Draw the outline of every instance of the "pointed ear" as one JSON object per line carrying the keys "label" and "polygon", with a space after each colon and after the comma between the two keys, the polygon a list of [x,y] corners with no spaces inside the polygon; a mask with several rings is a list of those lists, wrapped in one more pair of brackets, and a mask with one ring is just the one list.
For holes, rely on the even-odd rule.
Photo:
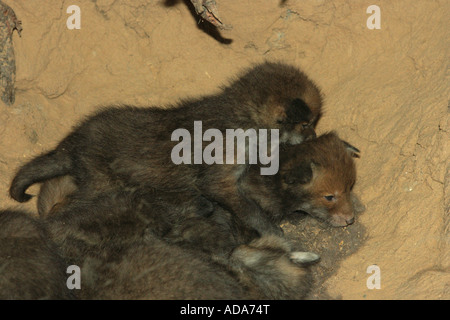
{"label": "pointed ear", "polygon": [[307,161],[305,161],[298,164],[298,165],[286,172],[282,175],[283,181],[287,184],[305,184],[310,182],[313,176],[313,169],[315,166],[313,162]]}
{"label": "pointed ear", "polygon": [[360,150],[347,142],[343,140],[341,140],[344,144],[347,150],[352,157],[356,158],[360,158]]}

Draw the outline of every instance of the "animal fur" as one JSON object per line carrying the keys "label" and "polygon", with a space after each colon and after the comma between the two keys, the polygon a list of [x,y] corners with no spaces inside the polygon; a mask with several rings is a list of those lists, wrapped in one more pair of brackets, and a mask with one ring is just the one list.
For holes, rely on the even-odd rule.
{"label": "animal fur", "polygon": [[[278,258],[268,254],[269,249],[262,254],[252,250],[252,243],[264,243],[270,236],[259,237],[246,228],[238,221],[236,216],[215,205],[211,213],[211,207],[205,203],[193,203],[191,209],[186,210],[186,205],[177,205],[191,198],[188,196],[178,201],[176,196],[146,198],[141,195],[124,205],[115,203],[108,211],[101,211],[102,202],[98,199],[74,212],[66,206],[59,210],[72,211],[70,218],[79,221],[79,229],[72,219],[69,223],[61,212],[51,216],[50,220],[55,221],[59,220],[56,230],[61,227],[69,229],[73,245],[78,250],[87,239],[91,239],[90,232],[97,240],[86,241],[90,243],[113,243],[119,236],[139,242],[142,237],[159,248],[167,245],[175,251],[182,249],[185,254],[194,251],[194,257],[208,257],[206,261],[239,275],[239,283],[253,283],[252,288],[258,288],[268,297],[279,297],[290,292],[279,278],[265,278],[261,276],[273,273],[265,267],[285,270],[285,263],[277,264]],[[289,214],[298,211],[305,211],[336,226],[347,225],[353,222],[353,212],[351,204],[350,192],[355,182],[356,174],[353,158],[354,150],[333,133],[329,133],[307,142],[293,146],[284,146],[281,153],[281,170],[276,176],[261,176],[258,172],[258,166],[252,166],[239,184],[239,188],[264,212],[273,223],[277,224]],[[98,271],[99,274],[115,274],[111,278],[122,278],[116,273],[133,267],[122,261],[117,265],[113,264],[110,271]],[[88,244],[80,253],[72,254],[72,257],[83,256],[82,252],[102,252],[103,245],[95,245],[92,250]],[[142,252],[133,252],[124,260],[131,261],[146,261]],[[186,214],[191,211],[204,206],[208,207],[200,214]],[[166,203],[178,202],[171,210],[166,210]],[[253,255],[262,259],[257,264],[251,264]],[[70,244],[66,234],[59,243]],[[325,197],[331,194],[336,198],[329,201]],[[130,203],[136,207],[131,210],[119,208],[128,208]],[[141,217],[136,219],[135,212],[140,212]],[[106,254],[105,261],[113,260]],[[136,205],[137,198],[144,202]],[[290,251],[285,248],[283,257]],[[144,221],[136,228],[136,222]],[[97,262],[98,267],[105,264]],[[129,226],[123,220],[130,221]],[[164,265],[164,269],[171,269]],[[273,292],[280,292],[276,296]],[[159,242],[162,237],[165,241]],[[82,230],[81,235],[76,234]],[[56,234],[62,234],[59,230]]]}
{"label": "animal fur", "polygon": [[106,244],[101,251],[87,257],[84,261],[82,271],[82,278],[87,279],[79,294],[82,299],[225,299],[301,299],[306,298],[311,286],[311,275],[307,268],[296,264],[296,257],[305,253],[287,253],[285,240],[268,236],[236,249],[231,256],[233,264],[228,268],[214,262],[200,252],[188,251],[162,241],[156,237],[144,242],[131,243],[126,245]]}
{"label": "animal fur", "polygon": [[65,272],[67,267],[59,253],[58,249],[49,238],[44,224],[40,221],[35,219],[25,212],[14,210],[2,210],[0,214],[0,299],[20,299],[31,300],[40,299],[72,299],[73,295],[66,285],[66,281],[68,276]]}
{"label": "animal fur", "polygon": [[240,192],[257,205],[262,213],[274,224],[278,224],[289,214],[299,211],[304,211],[317,218],[328,221],[333,227],[346,226],[354,222],[354,211],[351,196],[351,191],[356,181],[356,169],[353,159],[356,155],[354,147],[341,140],[336,133],[330,132],[310,141],[306,141],[298,145],[285,145],[280,152],[280,170],[278,174],[271,176],[263,176],[258,174],[258,166],[251,166],[247,174],[241,178],[239,186]]}
{"label": "animal fur", "polygon": [[[51,237],[59,247],[68,264],[81,266],[82,287],[76,297],[83,299],[298,299],[305,298],[311,285],[310,271],[303,264],[319,259],[316,254],[301,252],[293,252],[285,239],[275,236],[265,236],[261,238],[254,234],[248,234],[233,222],[234,215],[226,215],[215,208],[213,213],[200,218],[203,213],[188,214],[186,206],[174,205],[173,211],[167,209],[178,201],[174,195],[155,195],[146,198],[138,194],[140,190],[119,191],[113,193],[76,198],[46,219]],[[188,210],[194,210],[206,204],[205,213],[210,211],[210,207],[200,199]],[[191,219],[196,222],[203,222],[192,226]],[[180,209],[186,212],[175,212]]]}
{"label": "animal fur", "polygon": [[46,217],[49,213],[57,210],[58,206],[62,206],[68,199],[71,194],[77,192],[77,187],[75,183],[73,178],[69,175],[65,175],[51,179],[42,184],[40,188],[39,195],[37,199],[37,204],[38,212],[41,217]]}
{"label": "animal fur", "polygon": [[[253,225],[257,225],[259,217],[271,222],[274,229],[288,214],[298,211],[304,211],[320,219],[328,221],[332,226],[346,226],[354,222],[354,207],[351,197],[351,191],[356,180],[356,171],[353,158],[357,149],[342,140],[334,132],[323,135],[316,139],[297,145],[284,145],[280,152],[280,172],[273,176],[260,176],[258,165],[252,165],[248,171],[243,175],[237,184],[238,191],[248,200],[248,206],[253,206],[255,212],[259,212],[259,216],[255,215]],[[172,196],[168,196],[169,202],[179,198],[179,207],[171,206],[171,212],[181,212],[182,217],[177,218],[177,224],[181,225],[180,220],[185,225],[176,231],[188,234],[193,234],[199,238],[202,233],[196,230],[196,225],[210,224],[213,220],[213,226],[205,227],[206,233],[211,234],[207,229],[217,228],[218,224],[223,229],[211,233],[224,238],[226,232],[233,234],[238,225],[241,230],[247,230],[250,235],[252,228],[243,223],[238,216],[231,217],[230,212],[222,208],[216,209],[209,222],[201,218],[214,211],[206,199],[187,194],[182,197],[174,192]],[[190,203],[184,211],[179,209],[186,205],[190,196],[204,201]],[[183,216],[185,212],[197,212],[199,215]],[[162,218],[165,214],[164,205],[160,201]],[[231,220],[234,225],[223,228],[224,224],[230,223]],[[46,202],[55,202],[55,199],[47,199]],[[206,243],[203,239],[200,243]],[[215,239],[212,243],[218,243]],[[194,208],[195,204],[200,207]]]}

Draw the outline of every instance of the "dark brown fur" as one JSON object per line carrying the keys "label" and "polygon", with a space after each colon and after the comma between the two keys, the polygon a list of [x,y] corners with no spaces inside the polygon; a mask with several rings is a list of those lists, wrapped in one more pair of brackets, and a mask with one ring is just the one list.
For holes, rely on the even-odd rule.
{"label": "dark brown fur", "polygon": [[[350,192],[356,180],[356,171],[353,159],[355,148],[342,141],[335,133],[329,133],[311,141],[307,141],[297,145],[284,145],[280,153],[280,172],[273,176],[260,176],[258,165],[252,165],[236,185],[239,191],[248,201],[247,207],[252,207],[259,215],[255,215],[254,219],[264,218],[277,226],[287,215],[295,211],[305,211],[316,217],[327,221],[334,226],[345,226],[354,222],[354,213]],[[185,229],[188,223],[193,226],[204,222],[199,217],[199,222],[192,217],[185,217],[181,219],[190,218],[190,222],[185,222]],[[220,216],[218,212],[227,212],[221,215],[230,215],[226,210],[221,209],[215,211],[214,216]],[[239,221],[240,229],[244,228],[244,223],[236,216],[233,221]],[[209,207],[200,217],[212,211]],[[182,200],[179,205],[183,206],[186,202]],[[47,202],[56,202],[48,198]],[[186,211],[193,212],[193,207]],[[189,195],[185,195],[185,199],[189,199]],[[333,196],[329,200],[325,197]],[[192,232],[196,234],[194,226]],[[258,224],[257,220],[252,224]],[[174,199],[180,197],[175,195]],[[227,216],[227,221],[231,220]],[[222,233],[217,231],[217,235]]]}
{"label": "dark brown fur", "polygon": [[24,212],[15,210],[2,210],[0,214],[0,299],[34,299],[72,299],[74,294],[65,286],[68,275],[65,273],[67,266],[59,254],[57,248],[50,240],[43,224]]}
{"label": "dark brown fur", "polygon": [[82,278],[86,279],[80,293],[80,298],[89,299],[228,299],[301,299],[306,297],[311,286],[310,270],[295,264],[290,258],[290,253],[285,251],[286,241],[279,238],[273,238],[269,236],[255,241],[246,246],[240,246],[231,255],[232,265],[228,267],[214,262],[202,252],[189,251],[162,241],[158,238],[152,237],[143,242],[120,244],[107,244],[94,254],[89,255],[83,260]]}
{"label": "dark brown fur", "polygon": [[222,90],[220,94],[196,100],[186,101],[175,107],[167,109],[153,108],[120,107],[104,109],[82,123],[58,145],[56,149],[34,159],[19,170],[11,185],[10,195],[18,201],[26,201],[31,197],[24,192],[30,185],[68,174],[73,176],[79,190],[104,191],[114,186],[132,185],[147,190],[154,188],[161,190],[198,191],[209,199],[221,203],[224,207],[240,217],[244,222],[261,233],[277,232],[270,223],[260,216],[258,211],[241,196],[236,188],[237,182],[245,170],[246,165],[175,165],[170,158],[172,148],[178,143],[170,141],[173,130],[184,128],[193,133],[194,120],[201,120],[204,129],[215,128],[223,132],[227,129],[279,129],[280,141],[294,144],[315,136],[314,127],[321,115],[321,95],[316,86],[297,68],[279,63],[264,63],[250,69]]}
{"label": "dark brown fur", "polygon": [[40,217],[46,217],[50,212],[55,211],[66,202],[70,194],[74,193],[77,189],[76,185],[73,178],[69,175],[65,175],[46,181],[41,185],[38,198],[37,199],[37,206]]}
{"label": "dark brown fur", "polygon": [[[212,209],[201,199],[189,209],[189,205],[174,205],[173,210],[168,210],[172,203],[185,200],[173,195],[160,195],[156,193],[150,198],[139,194],[139,190],[121,191],[90,197],[75,198],[46,219],[52,238],[59,247],[68,263],[80,266],[82,274],[82,288],[77,293],[79,298],[86,299],[296,299],[305,298],[311,285],[310,273],[308,269],[298,264],[316,260],[318,256],[308,253],[292,252],[286,240],[276,236],[266,236],[258,239],[256,234],[248,234],[233,222],[234,216],[222,212],[214,216],[216,210],[205,218],[199,218],[203,213],[176,212],[178,210],[196,210],[206,206],[205,213]],[[205,222],[195,225],[194,236],[185,233],[191,228],[190,219]]]}
{"label": "dark brown fur", "polygon": [[[4,211],[0,213],[0,299],[7,299],[121,299],[301,299],[306,297],[311,285],[310,271],[298,264],[296,251],[292,253],[286,240],[273,236],[255,240],[246,245],[238,246],[231,252],[229,265],[214,262],[210,256],[200,250],[183,248],[165,242],[151,233],[144,235],[132,231],[139,230],[140,220],[126,209],[127,203],[126,197],[117,196],[91,206],[92,212],[76,214],[72,217],[97,216],[94,220],[82,219],[75,223],[67,213],[59,210],[58,214],[45,220],[50,230],[51,238],[55,239],[67,263],[58,255],[58,249],[49,239],[43,223],[19,211]],[[81,270],[81,289],[68,290],[66,286],[67,275],[63,272],[69,264],[79,266]],[[127,223],[135,227],[118,232]],[[103,218],[100,230],[97,223],[99,216]]]}
{"label": "dark brown fur", "polygon": [[52,238],[61,249],[68,262],[72,264],[72,259],[80,256],[90,250],[90,245],[94,244],[114,242],[130,242],[139,241],[150,234],[161,238],[170,233],[173,228],[180,225],[186,220],[193,216],[208,214],[213,210],[211,203],[202,197],[196,197],[192,195],[167,192],[160,192],[144,193],[136,189],[119,189],[99,194],[74,194],[65,205],[56,207],[45,220]]}
{"label": "dark brown fur", "polygon": [[[57,235],[65,235],[57,243],[72,243],[77,252],[67,254],[73,257],[80,256],[80,252],[99,252],[102,246],[91,249],[83,243],[92,237],[101,243],[111,243],[121,237],[137,242],[141,238],[163,238],[166,242],[188,251],[194,250],[198,256],[206,255],[213,261],[234,271],[243,270],[248,263],[233,259],[233,255],[251,257],[253,250],[248,248],[248,244],[260,238],[245,227],[236,216],[219,207],[211,210],[207,202],[195,202],[188,205],[182,205],[190,196],[180,198],[177,194],[162,196],[157,193],[148,199],[141,195],[121,203],[115,202],[108,211],[102,210],[103,203],[97,199],[74,211],[68,206],[62,207],[58,213],[49,218],[53,225],[51,229]],[[281,170],[276,176],[261,176],[258,171],[258,166],[252,166],[239,184],[240,189],[276,225],[289,214],[298,211],[305,211],[335,225],[346,225],[352,222],[353,216],[349,195],[356,178],[355,166],[352,157],[353,151],[333,133],[329,133],[299,145],[284,147],[281,153]],[[242,276],[246,279],[258,279],[260,288],[266,282],[251,270],[246,270]],[[277,264],[273,260],[264,258],[264,266]],[[336,201],[327,201],[325,197],[331,193],[336,197]],[[203,213],[191,213],[201,207],[206,207]],[[169,211],[166,204],[175,203]],[[61,233],[60,227],[67,231]],[[257,269],[263,265],[256,264]],[[239,251],[246,254],[239,255]],[[95,208],[100,205],[100,210]]]}

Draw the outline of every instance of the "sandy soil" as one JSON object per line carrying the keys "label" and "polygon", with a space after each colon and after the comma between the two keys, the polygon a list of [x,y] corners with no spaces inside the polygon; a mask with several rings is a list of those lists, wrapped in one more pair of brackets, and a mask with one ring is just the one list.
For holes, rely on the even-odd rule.
{"label": "sandy soil", "polygon": [[[362,157],[357,161],[358,179],[355,191],[366,207],[355,224],[345,229],[327,231],[308,218],[286,223],[285,228],[292,237],[297,233],[307,238],[307,244],[326,257],[315,273],[320,277],[315,295],[319,298],[366,299],[450,299],[449,196],[449,60],[450,2],[446,0],[424,1],[301,0],[288,0],[282,7],[279,0],[218,1],[222,19],[233,26],[232,31],[218,31],[198,22],[185,1],[107,0],[49,1],[5,0],[23,23],[22,37],[12,35],[17,64],[15,104],[9,107],[0,102],[0,199],[2,207],[15,206],[35,210],[35,200],[21,206],[9,199],[7,189],[17,167],[42,151],[52,148],[79,120],[102,105],[121,103],[144,105],[173,103],[181,98],[212,93],[242,68],[263,60],[281,60],[301,67],[322,89],[326,99],[325,114],[318,126],[318,133],[334,129],[345,139],[362,150]],[[381,7],[381,30],[368,30],[366,8],[372,3]],[[68,30],[66,8],[75,3],[81,8],[81,30]],[[366,268],[377,264],[381,273],[381,289],[368,289],[366,282],[369,276]]]}

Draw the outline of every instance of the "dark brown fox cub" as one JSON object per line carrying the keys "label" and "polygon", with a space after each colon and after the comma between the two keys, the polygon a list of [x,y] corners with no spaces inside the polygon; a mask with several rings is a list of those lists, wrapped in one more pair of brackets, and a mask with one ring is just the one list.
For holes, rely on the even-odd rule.
{"label": "dark brown fox cub", "polygon": [[34,159],[20,168],[11,185],[10,196],[21,203],[32,197],[25,193],[30,185],[64,175],[72,175],[79,190],[106,190],[110,187],[128,185],[149,189],[190,191],[197,190],[211,200],[219,203],[228,210],[242,218],[243,222],[263,233],[279,232],[259,216],[259,212],[240,195],[237,189],[237,183],[248,165],[240,164],[213,165],[201,164],[174,164],[171,158],[171,151],[179,143],[172,141],[172,132],[181,128],[193,133],[195,128],[194,121],[202,121],[202,129],[214,128],[225,134],[226,129],[255,129],[278,129],[280,142],[294,144],[315,137],[314,128],[321,115],[322,100],[318,88],[297,68],[280,63],[267,62],[249,69],[218,94],[195,100],[186,101],[172,108],[140,108],[125,106],[107,108],[90,117],[73,130],[55,149]]}
{"label": "dark brown fox cub", "polygon": [[167,243],[156,237],[143,241],[123,244],[113,243],[106,243],[97,251],[91,251],[79,261],[83,266],[81,273],[84,283],[77,294],[82,299],[172,299],[206,299],[210,300],[225,299],[229,300],[256,299],[303,299],[307,297],[312,285],[312,277],[308,267],[302,267],[301,263],[308,259],[308,253],[300,252],[290,252],[286,241],[276,236],[265,236],[244,246],[240,246],[231,254],[232,266],[228,267],[215,263],[203,253],[189,251]]}
{"label": "dark brown fox cub", "polygon": [[261,212],[267,215],[267,218],[275,224],[279,224],[288,215],[297,211],[303,211],[317,218],[324,220],[337,227],[346,226],[354,222],[354,212],[351,197],[351,191],[356,181],[356,170],[353,158],[358,156],[357,149],[340,139],[336,133],[332,132],[320,136],[316,139],[304,142],[298,145],[285,145],[280,152],[280,170],[278,174],[271,176],[265,176],[259,175],[257,166],[251,166],[247,174],[241,179],[240,190],[244,194],[261,208]]}

